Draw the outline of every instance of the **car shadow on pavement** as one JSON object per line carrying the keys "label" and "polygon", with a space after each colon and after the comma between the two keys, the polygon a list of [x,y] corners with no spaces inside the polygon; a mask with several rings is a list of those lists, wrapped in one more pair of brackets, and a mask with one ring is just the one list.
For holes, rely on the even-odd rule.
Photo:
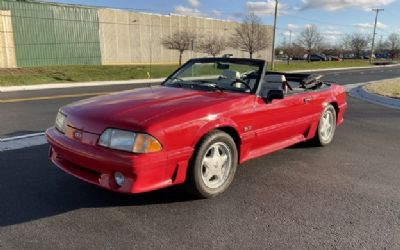
{"label": "car shadow on pavement", "polygon": [[312,148],[318,148],[321,146],[318,146],[315,142],[311,141],[304,141],[306,142],[301,142],[291,146],[286,149],[301,149],[305,148],[303,149]]}
{"label": "car shadow on pavement", "polygon": [[66,174],[57,168],[48,160],[47,155],[48,146],[41,146],[22,150],[10,151],[0,153],[0,168],[2,172],[0,176],[0,227],[18,224],[52,216],[75,210],[82,208],[99,207],[128,206],[140,206],[161,204],[192,201],[196,198],[186,193],[182,187],[178,186],[143,194],[133,195],[122,194],[111,192],[83,182]]}

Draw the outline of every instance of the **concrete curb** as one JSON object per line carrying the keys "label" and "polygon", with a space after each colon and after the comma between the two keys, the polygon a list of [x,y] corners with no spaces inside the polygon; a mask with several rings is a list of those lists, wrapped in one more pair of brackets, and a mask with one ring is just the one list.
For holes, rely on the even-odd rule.
{"label": "concrete curb", "polygon": [[388,68],[393,67],[400,66],[400,64],[393,64],[389,65],[385,65],[367,66],[359,67],[341,68],[328,68],[324,69],[306,70],[300,70],[290,71],[287,73],[297,73],[306,72],[304,73],[311,72],[309,73],[314,72],[336,71],[351,70],[364,69],[383,68]]}
{"label": "concrete curb", "polygon": [[400,100],[396,99],[373,94],[365,90],[363,87],[365,85],[373,83],[374,82],[370,82],[354,88],[349,91],[349,95],[356,98],[372,103],[379,105],[381,105],[389,108],[398,109],[400,110]]}
{"label": "concrete curb", "polygon": [[[166,78],[160,78],[156,79],[139,79],[123,81],[103,81],[91,82],[69,83],[60,83],[33,85],[18,86],[0,87],[0,93],[5,92],[30,91],[31,90],[57,89],[69,88],[86,87],[108,86],[111,85],[124,85],[146,83],[159,83],[163,82]],[[383,68],[399,66],[399,64],[392,64],[394,65],[372,66],[362,67],[340,68],[317,69],[313,70],[303,70],[289,71],[286,73],[297,73],[301,72],[308,73],[324,71],[338,71],[360,69]]]}

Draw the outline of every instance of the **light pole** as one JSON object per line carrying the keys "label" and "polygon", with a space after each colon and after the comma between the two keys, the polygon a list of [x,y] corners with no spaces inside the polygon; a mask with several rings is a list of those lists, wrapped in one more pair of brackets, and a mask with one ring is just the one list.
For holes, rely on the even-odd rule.
{"label": "light pole", "polygon": [[380,11],[384,11],[384,9],[373,9],[371,10],[376,12],[374,28],[373,36],[372,40],[372,44],[370,58],[370,64],[374,63],[373,62],[374,49],[375,43],[375,38],[377,25],[378,15]]}
{"label": "light pole", "polygon": [[275,0],[276,4],[275,3],[275,8],[274,23],[273,32],[272,49],[272,53],[271,66],[271,70],[273,71],[275,67],[275,44],[276,28],[277,19],[278,7],[278,0]]}

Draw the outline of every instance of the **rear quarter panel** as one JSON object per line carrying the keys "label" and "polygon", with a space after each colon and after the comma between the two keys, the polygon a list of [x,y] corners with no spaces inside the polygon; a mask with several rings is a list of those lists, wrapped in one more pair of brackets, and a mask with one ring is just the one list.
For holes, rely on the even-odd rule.
{"label": "rear quarter panel", "polygon": [[306,139],[311,139],[315,135],[322,112],[326,106],[330,104],[333,105],[337,112],[337,125],[341,124],[343,120],[343,115],[345,110],[347,106],[346,99],[346,95],[345,88],[342,86],[333,84],[326,88],[309,92],[311,97],[312,97],[312,101],[308,107],[305,107],[311,109],[313,114],[310,128],[308,134],[306,135]]}

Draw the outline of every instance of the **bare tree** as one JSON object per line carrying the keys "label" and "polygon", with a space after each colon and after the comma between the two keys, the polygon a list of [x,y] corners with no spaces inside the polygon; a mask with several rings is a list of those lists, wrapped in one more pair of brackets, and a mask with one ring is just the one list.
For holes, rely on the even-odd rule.
{"label": "bare tree", "polygon": [[321,51],[323,54],[328,55],[340,57],[343,53],[343,49],[341,44],[337,43],[339,44],[328,44],[328,45],[325,49]]}
{"label": "bare tree", "polygon": [[375,52],[382,53],[384,53],[388,44],[383,40],[383,36],[381,34],[380,38],[377,43],[376,46]]}
{"label": "bare tree", "polygon": [[224,38],[222,37],[214,36],[210,36],[205,38],[200,42],[198,50],[209,55],[213,56],[214,58],[218,55],[222,53],[227,47],[227,44]]}
{"label": "bare tree", "polygon": [[300,58],[304,58],[304,56],[306,53],[306,52],[302,46],[296,42],[295,41],[292,45],[292,50],[291,48],[293,55],[293,57],[297,57],[298,59]]}
{"label": "bare tree", "polygon": [[253,58],[253,54],[259,51],[266,49],[271,43],[270,38],[268,35],[268,31],[266,26],[262,25],[262,21],[258,16],[253,13],[249,13],[243,20],[243,23],[236,28],[232,38],[232,42],[231,46],[236,49],[243,51],[248,52],[251,58]]}
{"label": "bare tree", "polygon": [[400,37],[398,34],[394,33],[393,33],[389,35],[386,42],[387,46],[390,51],[392,60],[398,55],[400,48]]}
{"label": "bare tree", "polygon": [[294,51],[295,49],[293,45],[290,41],[288,42],[286,37],[284,37],[280,48],[287,57],[287,64],[290,64],[290,58],[294,55]]}
{"label": "bare tree", "polygon": [[308,54],[308,61],[310,61],[310,55],[316,51],[321,47],[322,39],[322,37],[320,33],[315,25],[310,25],[305,28],[300,34],[298,39],[298,43],[305,49]]}
{"label": "bare tree", "polygon": [[177,50],[179,53],[179,65],[183,64],[182,63],[182,57],[184,52],[191,49],[193,41],[194,41],[194,35],[190,32],[186,30],[182,30],[184,31],[177,31],[172,34],[172,35],[167,37],[162,40],[162,44],[165,48],[173,50]]}
{"label": "bare tree", "polygon": [[345,36],[344,40],[344,44],[346,48],[351,49],[354,54],[357,58],[360,58],[362,55],[365,49],[367,49],[367,48],[369,44],[369,36],[361,33],[352,33],[354,34],[349,34]]}

